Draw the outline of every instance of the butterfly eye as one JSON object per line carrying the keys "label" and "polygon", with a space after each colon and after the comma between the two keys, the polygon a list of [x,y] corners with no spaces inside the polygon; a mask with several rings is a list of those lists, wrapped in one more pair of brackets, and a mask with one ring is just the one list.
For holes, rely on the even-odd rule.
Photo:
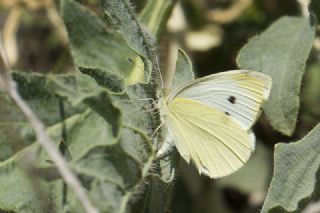
{"label": "butterfly eye", "polygon": [[233,104],[237,103],[236,102],[236,97],[234,96],[230,96],[228,99],[229,102]]}

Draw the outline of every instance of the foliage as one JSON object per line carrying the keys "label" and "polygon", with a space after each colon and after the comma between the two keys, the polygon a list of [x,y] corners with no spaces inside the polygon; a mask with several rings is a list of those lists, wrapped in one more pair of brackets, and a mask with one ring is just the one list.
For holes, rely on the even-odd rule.
{"label": "foliage", "polygon": [[278,20],[263,33],[259,36],[252,38],[241,50],[238,56],[237,60],[240,67],[246,69],[259,70],[273,77],[273,85],[272,94],[268,102],[265,107],[265,111],[273,127],[284,134],[291,135],[295,129],[300,101],[299,97],[301,81],[305,68],[305,64],[313,43],[315,35],[315,21],[311,18],[310,20],[302,17],[284,17]]}
{"label": "foliage", "polygon": [[294,143],[286,144],[278,143],[275,148],[275,165],[273,177],[266,200],[261,212],[286,212],[301,211],[301,206],[305,205],[304,200],[311,197],[316,189],[317,175],[319,168],[320,162],[318,158],[320,125],[317,125],[306,137],[299,141]]}
{"label": "foliage", "polygon": [[[263,202],[262,212],[301,212],[312,199],[319,200],[318,184],[320,162],[318,158],[320,133],[319,51],[313,45],[316,38],[316,17],[285,16],[286,12],[280,11],[276,17],[258,10],[263,3],[258,1],[247,8],[239,18],[234,18],[233,23],[219,22],[215,15],[214,24],[204,13],[206,6],[197,1],[183,0],[181,8],[191,27],[180,26],[175,33],[167,29],[169,16],[179,24],[181,17],[176,17],[177,2],[173,0],[150,0],[146,1],[112,0],[88,1],[60,0],[61,19],[68,35],[68,50],[63,46],[63,59],[56,60],[56,66],[41,72],[27,72],[23,61],[10,72],[17,84],[20,94],[45,125],[47,134],[51,137],[84,187],[92,202],[102,212],[223,212],[252,212],[252,208],[258,209]],[[162,93],[160,71],[170,70],[169,60],[174,60],[174,74],[170,72],[172,79],[172,89],[176,89],[194,79],[194,70],[199,76],[208,74],[207,68],[212,69],[211,73],[225,69],[235,69],[234,57],[239,50],[236,62],[241,69],[257,70],[270,75],[274,81],[270,99],[264,107],[265,114],[256,126],[257,149],[247,165],[237,172],[225,178],[214,180],[199,176],[192,166],[186,166],[174,149],[168,156],[157,157],[157,150],[168,140],[165,128],[157,128],[162,124],[154,101],[158,99]],[[0,212],[84,212],[74,194],[65,184],[48,156],[37,143],[31,126],[6,93],[0,92]],[[215,33],[210,39],[220,41],[206,53],[193,51],[188,44],[188,34],[195,30],[199,34],[208,29]],[[170,55],[174,36],[178,38],[186,51],[179,50]],[[242,197],[246,197],[247,207],[239,206]],[[257,33],[247,44],[240,48],[246,39]],[[227,7],[220,0],[214,7]],[[271,175],[271,162],[274,154],[274,171]],[[53,32],[50,43],[57,44]],[[272,146],[280,141],[289,142],[277,144],[273,153]],[[274,3],[280,8],[285,8],[282,3]],[[32,15],[24,14],[30,22]],[[234,191],[240,195],[235,200]],[[27,33],[22,26],[21,34]],[[49,26],[43,19],[42,25]],[[25,20],[26,27],[31,24]],[[193,65],[188,56],[192,56]],[[289,137],[281,136],[277,131]],[[206,42],[202,40],[193,42]]]}

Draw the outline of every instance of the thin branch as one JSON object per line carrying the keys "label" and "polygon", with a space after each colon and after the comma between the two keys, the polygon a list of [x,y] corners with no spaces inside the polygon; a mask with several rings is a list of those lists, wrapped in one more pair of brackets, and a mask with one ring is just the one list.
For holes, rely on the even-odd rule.
{"label": "thin branch", "polygon": [[221,24],[226,24],[231,22],[238,18],[248,7],[250,7],[253,2],[252,0],[236,0],[229,8],[225,9],[216,9],[209,11],[207,15],[207,19],[211,21],[220,23]]}
{"label": "thin branch", "polygon": [[[99,211],[93,206],[88,198],[84,189],[81,185],[80,182],[67,165],[67,163],[62,156],[55,145],[53,141],[49,138],[45,132],[45,127],[36,115],[32,111],[28,105],[26,104],[17,91],[16,85],[11,76],[6,73],[3,69],[0,73],[0,87],[6,91],[7,91],[10,96],[20,109],[32,126],[36,134],[37,140],[44,149],[48,154],[55,165],[59,171],[66,184],[73,190],[76,196],[80,202],[83,206],[87,213],[98,213]],[[3,61],[6,61],[5,53],[3,49],[1,44],[0,45],[0,51]],[[0,39],[0,44],[1,43],[1,36]]]}
{"label": "thin branch", "polygon": [[67,32],[64,26],[64,24],[60,16],[59,17],[59,13],[56,8],[54,4],[53,3],[49,5],[46,8],[47,15],[52,25],[54,26],[64,45],[67,45],[68,43],[68,37]]}
{"label": "thin branch", "polygon": [[[6,55],[5,50],[3,46],[2,39],[2,33],[0,30],[0,59],[3,59],[1,60],[0,61],[1,62],[2,62],[4,67],[7,68],[9,67],[9,63],[7,57],[7,53]],[[1,66],[0,69],[0,75],[5,75],[5,73],[4,69],[1,69]],[[0,82],[1,84],[1,80]]]}
{"label": "thin branch", "polygon": [[14,7],[10,12],[7,18],[3,27],[3,47],[6,53],[9,66],[11,67],[17,63],[18,59],[18,52],[16,36],[22,12],[22,8],[20,7]]}
{"label": "thin branch", "polygon": [[310,0],[297,0],[298,4],[299,3],[301,10],[302,15],[307,18],[309,18],[310,14],[309,9]]}
{"label": "thin branch", "polygon": [[49,20],[53,26],[56,30],[64,45],[68,45],[68,37],[63,23],[55,5],[55,1],[53,0],[0,0],[0,7],[9,8],[7,9],[15,10],[25,8],[28,10],[33,11],[42,9],[46,10],[47,16]]}

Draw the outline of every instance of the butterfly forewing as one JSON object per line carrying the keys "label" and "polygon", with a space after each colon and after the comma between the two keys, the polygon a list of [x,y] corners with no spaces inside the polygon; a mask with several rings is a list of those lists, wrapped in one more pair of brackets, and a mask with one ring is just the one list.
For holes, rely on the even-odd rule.
{"label": "butterfly forewing", "polygon": [[168,105],[168,113],[165,118],[171,136],[179,152],[187,162],[193,161],[199,172],[207,175],[213,178],[221,177],[229,174],[235,171],[245,164],[249,158],[254,147],[254,137],[247,131],[242,128],[239,124],[219,110],[197,101],[183,98],[174,98]]}
{"label": "butterfly forewing", "polygon": [[224,72],[212,75],[202,78],[196,80],[174,92],[167,98],[171,101],[177,98],[183,98],[198,101],[222,112],[227,116],[229,116],[237,122],[246,130],[250,129],[255,122],[259,114],[261,105],[269,96],[271,85],[271,78],[268,76],[258,72],[243,70],[232,71]]}

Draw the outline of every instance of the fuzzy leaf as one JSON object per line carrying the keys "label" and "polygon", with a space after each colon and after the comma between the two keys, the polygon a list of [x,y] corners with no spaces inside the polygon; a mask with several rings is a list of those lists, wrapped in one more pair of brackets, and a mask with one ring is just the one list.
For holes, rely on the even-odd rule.
{"label": "fuzzy leaf", "polygon": [[[79,111],[73,112],[70,108],[67,112],[68,115],[80,113],[86,110],[86,106],[88,106],[102,116],[109,122],[117,125],[121,125],[121,122],[114,118],[119,117],[118,113],[108,111],[110,110],[117,110],[114,108],[119,108],[123,116],[121,117],[126,125],[133,126],[147,134],[152,134],[152,131],[149,132],[149,127],[153,125],[153,116],[150,109],[154,107],[148,103],[139,99],[148,98],[153,88],[148,85],[142,84],[133,85],[129,87],[126,94],[120,94],[109,96],[107,90],[102,88],[90,77],[80,73],[70,74],[48,74],[44,75],[35,73],[31,73],[27,74],[18,72],[20,73],[13,73],[14,78],[17,82],[19,86],[19,90],[22,94],[22,96],[30,102],[29,89],[31,93],[36,90],[42,91],[42,95],[38,97],[34,94],[33,97],[36,101],[45,100],[43,97],[58,96],[64,99]],[[57,119],[50,122],[54,123]],[[58,111],[59,108],[55,106]],[[111,104],[116,106],[108,105]]]}
{"label": "fuzzy leaf", "polygon": [[130,46],[135,50],[142,56],[147,57],[148,51],[146,46],[146,42],[145,33],[142,29],[137,19],[134,9],[127,0],[101,0],[103,12],[108,23],[111,26],[118,32],[122,34]]}
{"label": "fuzzy leaf", "polygon": [[12,73],[14,79],[18,84],[19,93],[21,94],[24,99],[29,101],[33,99],[36,100],[43,99],[47,98],[51,96],[57,95],[64,98],[74,106],[78,105],[86,99],[86,98],[94,96],[103,90],[90,76],[84,75],[78,72],[70,74],[47,74],[45,75],[31,72],[29,73],[17,72]]}
{"label": "fuzzy leaf", "polygon": [[[84,7],[72,0],[62,0],[62,15],[68,32],[70,43],[72,56],[76,65],[82,72],[91,76],[102,86],[104,86],[115,92],[121,92],[128,85],[140,82],[145,82],[144,75],[143,63],[140,58],[138,53],[133,50],[128,46],[126,41],[122,38],[120,34],[106,28],[103,22],[97,18],[94,14]],[[138,68],[135,64],[130,63],[127,59],[134,59],[135,63],[143,66]]]}
{"label": "fuzzy leaf", "polygon": [[287,144],[281,143],[276,145],[274,159],[274,172],[267,196],[261,212],[263,213],[272,212],[300,212],[301,208],[303,208],[307,201],[311,199],[315,192],[315,189],[319,188],[318,178],[318,174],[320,166],[320,158],[319,154],[320,150],[320,145],[319,141],[320,135],[320,124],[318,124],[309,134],[299,141]]}
{"label": "fuzzy leaf", "polygon": [[[139,53],[144,64],[144,68],[145,72],[144,75],[145,82],[148,82],[150,78],[151,70],[156,68],[154,62],[156,56],[153,53],[153,43],[149,37],[148,33],[144,31],[140,24],[133,8],[128,0],[100,0],[102,4],[103,13],[105,17],[106,22],[116,31],[120,33],[127,42],[130,47]],[[137,64],[136,58],[132,58],[135,64]]]}
{"label": "fuzzy leaf", "polygon": [[[31,174],[26,173],[25,168],[23,168],[16,158],[14,158],[0,164],[0,179],[1,183],[0,192],[0,206],[1,212],[13,212],[36,213],[41,213],[46,211],[46,209],[50,208],[50,197],[48,193],[48,187],[45,182],[33,176],[31,180]],[[49,202],[39,201],[42,197],[46,197]]]}
{"label": "fuzzy leaf", "polygon": [[[128,207],[132,198],[138,192],[148,173],[154,155],[152,146],[147,135],[153,131],[149,127],[154,124],[153,118],[143,102],[138,101],[138,97],[148,96],[147,92],[151,89],[146,85],[136,85],[128,88],[129,94],[110,95],[108,91],[102,88],[91,78],[80,73],[55,75],[44,75],[32,73],[14,73],[14,78],[17,82],[22,95],[41,118],[45,119],[46,129],[49,136],[58,143],[61,139],[63,128],[66,133],[64,140],[70,156],[69,161],[71,166],[81,179],[95,205],[99,207],[103,212],[124,212]],[[0,106],[0,115],[7,116],[5,122],[12,124],[9,128],[16,130],[15,135],[19,140],[26,142],[25,149],[11,151],[3,157],[4,161],[0,166],[0,174],[2,169],[6,172],[10,162],[20,165],[21,161],[20,154],[27,153],[34,158],[33,166],[36,172],[32,174],[38,177],[36,183],[44,184],[43,188],[48,190],[48,196],[38,196],[34,200],[32,188],[25,187],[26,191],[18,191],[17,187],[12,186],[13,182],[6,181],[6,177],[13,181],[17,180],[10,177],[16,173],[3,173],[3,185],[8,184],[6,194],[22,194],[14,200],[16,205],[22,208],[19,212],[26,212],[30,211],[24,205],[28,202],[34,203],[29,207],[40,209],[39,205],[44,202],[59,212],[67,211],[72,212],[82,212],[81,206],[70,189],[64,195],[63,183],[46,152],[39,147],[29,126],[24,123],[23,115],[13,113],[14,117],[7,113],[13,105],[9,100],[3,99],[8,102],[6,107]],[[6,203],[6,196],[0,196],[0,209],[14,211],[16,207]],[[65,117],[61,118],[59,110],[59,103],[61,99],[66,100],[64,104],[66,108]],[[13,134],[8,134],[0,137],[0,144],[10,144]],[[30,177],[25,177],[22,184],[28,184]],[[68,206],[62,205],[65,196]],[[51,197],[52,200],[41,199]],[[1,118],[0,125],[4,125]],[[37,95],[36,91],[40,91]]]}
{"label": "fuzzy leaf", "polygon": [[151,175],[150,177],[148,190],[146,193],[145,204],[143,213],[158,213],[167,212],[169,207],[170,202],[172,198],[173,189],[172,185],[169,184],[164,182],[163,181],[158,175]]}
{"label": "fuzzy leaf", "polygon": [[16,107],[11,99],[6,95],[0,92],[0,161],[4,161],[26,146],[31,144],[23,138],[30,133],[32,134],[32,130],[29,124],[26,122],[24,117],[17,107]]}
{"label": "fuzzy leaf", "polygon": [[77,173],[81,175],[87,184],[91,186],[89,190],[91,196],[103,212],[124,212],[130,199],[132,198],[134,192],[139,189],[140,184],[143,183],[143,179],[146,175],[151,163],[152,148],[146,138],[142,134],[135,130],[130,128],[124,128],[122,134],[117,143],[113,146],[101,146],[94,149],[81,159],[77,161],[73,167]]}
{"label": "fuzzy leaf", "polygon": [[[0,93],[0,136],[0,144],[1,148],[0,157],[1,161],[5,160],[13,155],[17,152],[33,143],[34,141],[34,136],[33,131],[30,125],[26,120],[24,116],[12,100],[4,93]],[[53,94],[53,90],[50,91],[49,83],[44,81],[45,79],[36,74],[35,75],[22,73],[19,76],[16,72],[13,76],[17,81],[20,93],[32,109],[38,116],[46,126],[51,126],[61,122],[62,120],[60,112],[60,99]],[[79,104],[75,107],[73,107],[65,101],[64,106],[64,116],[67,118],[72,116],[85,110],[85,104]],[[36,95],[36,90],[39,93]]]}
{"label": "fuzzy leaf", "polygon": [[194,80],[194,74],[193,70],[192,63],[186,53],[180,49],[178,51],[178,56],[176,64],[176,68],[173,79],[172,84],[172,91],[181,87]]}
{"label": "fuzzy leaf", "polygon": [[[92,111],[88,111],[81,115],[77,115],[72,118],[65,121],[67,129],[67,141],[69,145],[69,150],[72,157],[71,165],[74,171],[78,174],[96,206],[103,212],[124,212],[130,200],[143,181],[151,164],[152,155],[153,150],[151,144],[144,134],[137,130],[127,127],[122,127],[120,137],[115,138],[109,124],[98,114]],[[68,200],[69,211],[74,212],[79,212],[76,208],[80,205],[70,191],[69,193]],[[60,131],[58,126],[48,129],[50,136],[54,138]],[[45,162],[48,158],[46,154],[42,153],[40,162]],[[46,168],[49,164],[39,163],[37,167]],[[110,112],[110,114],[115,114],[115,112]],[[61,198],[61,194],[56,195]]]}
{"label": "fuzzy leaf", "polygon": [[301,17],[283,17],[274,23],[264,32],[260,35],[253,38],[241,49],[237,59],[237,63],[240,68],[260,71],[271,76],[273,80],[273,84],[270,97],[264,108],[266,114],[270,121],[272,126],[277,130],[286,135],[291,135],[295,129],[300,102],[299,96],[302,77],[305,69],[305,64],[314,40],[316,24],[314,20],[309,20]]}
{"label": "fuzzy leaf", "polygon": [[140,15],[141,22],[146,26],[150,33],[158,40],[164,27],[165,27],[168,19],[170,15],[176,0],[149,0]]}

